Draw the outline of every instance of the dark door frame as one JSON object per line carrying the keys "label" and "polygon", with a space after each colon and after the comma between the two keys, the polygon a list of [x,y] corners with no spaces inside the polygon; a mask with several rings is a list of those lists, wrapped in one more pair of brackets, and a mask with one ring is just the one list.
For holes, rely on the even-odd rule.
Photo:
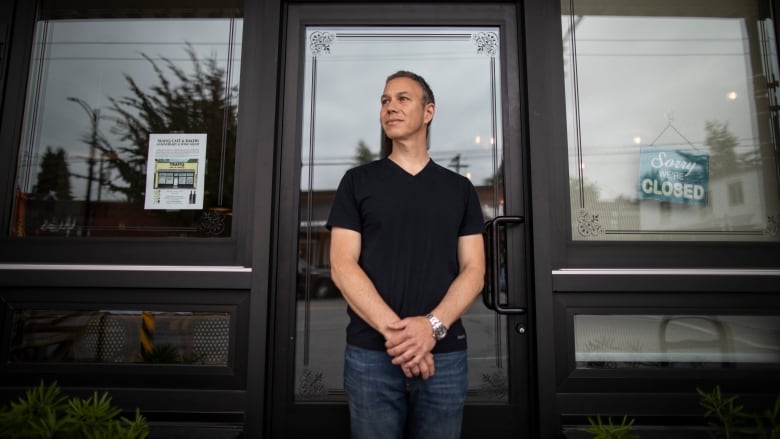
{"label": "dark door frame", "polygon": [[[505,185],[516,189],[508,192],[507,204],[518,209],[512,214],[524,214],[528,207],[528,197],[522,193],[527,186],[525,144],[521,136],[524,110],[520,92],[524,72],[520,65],[521,53],[519,23],[519,6],[511,3],[484,4],[474,3],[392,5],[384,3],[339,5],[313,4],[288,4],[283,7],[280,53],[282,53],[279,104],[279,139],[275,163],[276,191],[274,239],[272,246],[271,270],[269,342],[267,350],[269,367],[266,384],[267,404],[265,433],[271,437],[285,436],[298,437],[307,434],[321,434],[334,425],[349,426],[346,405],[342,403],[293,403],[293,371],[289,366],[294,361],[295,299],[283,291],[295,291],[295,281],[289,263],[297,259],[297,247],[291,244],[297,241],[298,227],[298,211],[300,163],[300,115],[298,99],[303,79],[300,75],[304,55],[298,51],[305,26],[320,25],[407,25],[496,26],[500,27],[502,46],[502,107],[505,143],[505,170]],[[464,437],[490,436],[499,437],[511,432],[532,431],[537,415],[530,407],[535,407],[536,391],[529,385],[510,385],[510,405],[482,405],[468,406],[464,422]],[[534,359],[532,337],[510,337],[510,365],[527,362],[530,372],[512,375],[511,379],[532,383]],[[517,267],[518,277],[525,285],[517,288],[519,292],[530,291],[532,276],[520,276]],[[514,328],[521,320],[528,327],[527,316],[508,318],[508,328]],[[526,263],[528,254],[516,250],[518,262]],[[512,239],[520,245],[530,241],[530,237]],[[522,411],[528,415],[518,416],[518,411]],[[532,352],[527,357],[522,350]]]}

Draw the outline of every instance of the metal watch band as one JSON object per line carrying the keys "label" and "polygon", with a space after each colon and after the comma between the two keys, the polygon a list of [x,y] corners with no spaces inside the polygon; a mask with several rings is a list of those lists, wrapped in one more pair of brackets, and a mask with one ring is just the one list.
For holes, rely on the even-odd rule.
{"label": "metal watch band", "polygon": [[447,332],[447,327],[435,316],[431,312],[425,316],[428,319],[432,326],[433,331],[432,335],[437,341],[442,339],[446,336]]}

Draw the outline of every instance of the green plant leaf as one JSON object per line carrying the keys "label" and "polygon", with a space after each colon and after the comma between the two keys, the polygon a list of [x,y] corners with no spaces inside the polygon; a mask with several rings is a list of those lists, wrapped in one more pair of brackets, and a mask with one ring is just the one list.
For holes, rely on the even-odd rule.
{"label": "green plant leaf", "polygon": [[608,423],[605,426],[599,414],[594,420],[591,416],[587,418],[591,426],[585,429],[585,431],[592,434],[594,439],[637,439],[639,436],[631,432],[635,420],[631,419],[629,422],[627,415],[624,415],[620,425],[615,425],[611,417],[606,418]]}
{"label": "green plant leaf", "polygon": [[112,405],[110,397],[107,392],[100,394],[94,392],[92,396],[86,399],[70,398],[62,393],[56,382],[48,386],[42,381],[38,387],[28,389],[20,399],[0,408],[0,438],[25,439],[145,439],[149,433],[149,427],[138,408],[135,413],[135,419],[120,418],[121,409]]}

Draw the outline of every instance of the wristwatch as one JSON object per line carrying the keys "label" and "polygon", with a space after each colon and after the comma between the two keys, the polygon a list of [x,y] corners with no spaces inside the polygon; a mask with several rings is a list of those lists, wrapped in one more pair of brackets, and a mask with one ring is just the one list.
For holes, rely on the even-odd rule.
{"label": "wristwatch", "polygon": [[433,336],[437,341],[441,340],[446,337],[447,331],[447,327],[436,317],[431,313],[430,313],[425,316],[431,324],[433,331]]}

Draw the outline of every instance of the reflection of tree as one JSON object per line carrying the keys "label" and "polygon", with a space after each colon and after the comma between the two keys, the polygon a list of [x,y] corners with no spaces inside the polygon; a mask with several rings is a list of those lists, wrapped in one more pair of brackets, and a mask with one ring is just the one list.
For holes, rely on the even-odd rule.
{"label": "reflection of tree", "polygon": [[207,133],[205,188],[205,205],[232,205],[233,172],[225,172],[224,165],[234,163],[237,116],[237,87],[226,90],[226,71],[218,65],[216,58],[200,60],[191,46],[186,49],[193,67],[193,72],[186,72],[169,59],[164,59],[164,68],[147,56],[142,55],[151,63],[159,83],[144,91],[132,77],[125,75],[132,95],[119,98],[111,98],[112,110],[117,114],[113,131],[130,144],[118,148],[111,165],[121,175],[121,183],[108,182],[109,188],[126,196],[128,202],[141,202],[144,196],[149,133]]}
{"label": "reflection of tree", "polygon": [[378,158],[378,154],[371,151],[370,147],[362,140],[359,140],[353,160],[354,166],[358,166],[364,164],[370,163]]}
{"label": "reflection of tree", "polygon": [[581,180],[574,177],[569,178],[570,193],[572,197],[572,203],[574,204],[575,197],[579,197],[582,189],[582,199],[585,203],[585,206],[579,206],[582,207],[588,206],[599,201],[600,190],[597,184],[586,179]]}
{"label": "reflection of tree", "polygon": [[740,172],[745,165],[745,161],[738,156],[735,149],[738,145],[738,139],[728,129],[728,123],[724,123],[716,121],[707,121],[705,127],[707,134],[705,144],[710,146],[710,153],[709,174],[713,179]]}
{"label": "reflection of tree", "polygon": [[58,148],[55,152],[48,146],[41,160],[41,165],[36,184],[32,191],[40,198],[43,197],[53,196],[58,200],[70,200],[73,198],[71,193],[70,178],[71,174],[68,168],[66,154],[63,148]]}
{"label": "reflection of tree", "polygon": [[[577,177],[569,177],[569,191],[573,208],[584,208],[589,210],[612,211],[626,211],[634,209],[638,202],[637,198],[629,195],[620,194],[611,199],[606,198],[602,199],[602,192],[598,183],[585,179],[581,182]],[[580,204],[580,190],[582,186],[582,202],[585,204]]]}

